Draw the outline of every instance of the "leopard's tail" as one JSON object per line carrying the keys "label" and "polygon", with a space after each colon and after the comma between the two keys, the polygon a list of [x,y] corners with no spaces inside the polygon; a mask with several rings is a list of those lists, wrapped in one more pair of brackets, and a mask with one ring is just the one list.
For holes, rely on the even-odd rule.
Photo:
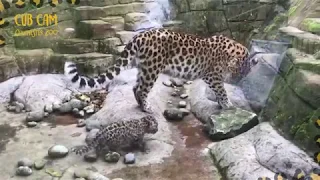
{"label": "leopard's tail", "polygon": [[106,88],[107,85],[112,81],[115,76],[119,75],[121,70],[134,66],[134,62],[138,48],[137,46],[133,44],[133,40],[137,37],[135,36],[125,47],[116,61],[116,63],[110,67],[107,68],[106,72],[103,73],[95,77],[89,77],[81,75],[80,75],[78,71],[75,63],[69,61],[65,62],[64,69],[64,74],[68,80],[69,81],[74,85],[78,86],[79,89],[85,91],[89,91]]}

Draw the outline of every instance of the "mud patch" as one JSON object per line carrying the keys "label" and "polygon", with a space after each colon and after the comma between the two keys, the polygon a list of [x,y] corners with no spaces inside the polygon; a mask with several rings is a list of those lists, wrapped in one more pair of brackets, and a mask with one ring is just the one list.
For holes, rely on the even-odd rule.
{"label": "mud patch", "polygon": [[59,125],[66,126],[74,124],[77,124],[78,120],[77,118],[70,114],[58,115],[52,114],[54,115],[51,115],[45,119],[43,120],[48,123],[49,123],[52,128],[54,128]]}
{"label": "mud patch", "polygon": [[17,127],[11,127],[11,126],[7,124],[3,124],[1,125],[0,126],[0,153],[6,149],[6,145],[9,141],[9,140],[15,136],[18,129]]}

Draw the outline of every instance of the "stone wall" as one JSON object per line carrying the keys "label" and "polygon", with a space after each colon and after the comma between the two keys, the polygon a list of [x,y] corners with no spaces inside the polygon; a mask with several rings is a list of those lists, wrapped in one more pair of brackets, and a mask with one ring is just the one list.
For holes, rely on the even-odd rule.
{"label": "stone wall", "polygon": [[224,34],[230,37],[232,37],[242,42],[246,42],[250,37],[251,31],[261,26],[268,17],[271,10],[275,7],[277,0],[171,0],[171,2],[175,7],[174,18],[184,21],[184,31],[195,33],[201,35]]}
{"label": "stone wall", "polygon": [[294,141],[296,143],[302,148],[313,154],[319,149],[314,141],[314,137],[319,134],[319,129],[316,129],[315,122],[320,116],[320,61],[313,56],[300,51],[294,48],[290,48],[282,61],[279,72],[266,104],[260,115],[261,119],[265,121],[271,121],[276,128],[287,138]]}

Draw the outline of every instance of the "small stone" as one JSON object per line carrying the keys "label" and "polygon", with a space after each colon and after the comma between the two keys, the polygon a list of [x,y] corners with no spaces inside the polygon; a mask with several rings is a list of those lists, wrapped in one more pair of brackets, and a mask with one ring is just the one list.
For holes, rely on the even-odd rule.
{"label": "small stone", "polygon": [[127,164],[134,164],[135,162],[135,155],[133,153],[129,153],[125,155],[124,158],[124,163]]}
{"label": "small stone", "polygon": [[113,178],[115,179],[111,179],[114,180],[124,180],[121,178]]}
{"label": "small stone", "polygon": [[79,109],[77,108],[73,108],[72,112],[77,115],[79,113]]}
{"label": "small stone", "polygon": [[59,109],[59,112],[64,113],[72,112],[73,107],[72,106],[70,102],[68,102],[61,104],[61,105]]}
{"label": "small stone", "polygon": [[165,118],[169,121],[178,121],[182,120],[185,116],[184,113],[177,108],[169,108],[165,110],[164,113],[163,112]]}
{"label": "small stone", "polygon": [[94,152],[90,152],[84,155],[84,160],[87,162],[93,162],[97,161],[97,154]]}
{"label": "small stone", "polygon": [[27,166],[21,166],[19,167],[18,167],[16,171],[16,175],[21,176],[28,176],[32,174],[32,169]]}
{"label": "small stone", "polygon": [[185,84],[189,85],[192,84],[192,81],[187,81]]}
{"label": "small stone", "polygon": [[37,122],[33,121],[29,122],[27,122],[27,127],[33,127],[37,126]]}
{"label": "small stone", "polygon": [[175,97],[178,96],[178,93],[174,91],[174,92],[171,93],[171,96]]}
{"label": "small stone", "polygon": [[36,170],[40,170],[43,169],[47,162],[46,160],[38,160],[34,162],[34,167]]}
{"label": "small stone", "polygon": [[187,106],[187,102],[185,101],[181,101],[178,103],[178,107],[181,108],[185,108]]}
{"label": "small stone", "polygon": [[90,104],[92,105],[87,106],[84,108],[82,109],[88,114],[92,114],[96,111],[93,110],[95,109],[94,104]]}
{"label": "small stone", "polygon": [[82,109],[80,112],[79,110],[78,116],[80,117],[84,117],[85,113]]}
{"label": "small stone", "polygon": [[52,113],[53,111],[53,104],[48,104],[50,105],[45,105],[45,109],[44,107],[45,112]]}
{"label": "small stone", "polygon": [[89,172],[85,169],[79,168],[75,170],[74,173],[74,177],[77,178],[83,178],[87,179],[89,175]]}
{"label": "small stone", "polygon": [[109,163],[117,163],[118,162],[120,158],[120,154],[116,152],[109,152],[111,153],[107,153],[105,156],[105,161]]}
{"label": "small stone", "polygon": [[68,148],[64,147],[66,146],[60,145],[56,145],[52,146],[51,148],[49,148],[48,152],[48,156],[52,158],[60,158],[65,157],[68,153],[69,152]]}
{"label": "small stone", "polygon": [[53,110],[56,111],[54,110],[59,110],[61,106],[61,103],[56,102],[55,101],[52,105]]}
{"label": "small stone", "polygon": [[189,96],[186,94],[181,94],[180,97],[181,99],[185,99]]}
{"label": "small stone", "polygon": [[14,103],[16,104],[15,107],[15,112],[17,113],[21,113],[24,108],[24,104],[18,102]]}
{"label": "small stone", "polygon": [[27,166],[31,168],[33,165],[33,161],[29,160],[31,159],[25,158],[23,158],[19,160],[17,164],[18,167],[23,166]]}
{"label": "small stone", "polygon": [[86,105],[86,103],[81,101],[77,99],[71,99],[71,101],[69,102],[72,108],[83,109]]}
{"label": "small stone", "polygon": [[84,119],[79,119],[77,125],[77,127],[84,127],[86,124]]}
{"label": "small stone", "polygon": [[85,140],[85,141],[88,145],[96,136],[96,134],[101,130],[97,129],[94,129],[90,130],[90,131],[86,137]]}
{"label": "small stone", "polygon": [[164,81],[163,84],[164,85],[168,87],[172,87],[172,82],[170,81]]}
{"label": "small stone", "polygon": [[16,107],[14,106],[10,105],[8,106],[7,107],[7,111],[12,112],[14,112]]}
{"label": "small stone", "polygon": [[176,88],[174,88],[174,91],[178,93],[179,91],[180,93],[180,89]]}
{"label": "small stone", "polygon": [[184,81],[180,79],[174,78],[170,78],[170,80],[174,86],[178,87],[182,87],[184,85]]}
{"label": "small stone", "polygon": [[84,178],[75,178],[75,180],[87,180]]}
{"label": "small stone", "polygon": [[170,100],[167,101],[168,104],[172,104],[173,102]]}
{"label": "small stone", "polygon": [[81,95],[78,95],[78,97],[80,100],[85,102],[88,103],[91,101],[90,97],[87,96],[83,94],[79,94]]}
{"label": "small stone", "polygon": [[48,117],[49,115],[49,113],[48,112],[44,112],[44,117]]}
{"label": "small stone", "polygon": [[37,111],[33,111],[28,113],[26,119],[27,122],[35,121],[36,122],[40,122],[44,117],[44,112],[43,110],[39,110]]}
{"label": "small stone", "polygon": [[184,108],[180,108],[178,109],[182,112],[183,116],[186,116],[190,114],[190,111],[188,109]]}
{"label": "small stone", "polygon": [[67,28],[63,30],[67,33],[71,33],[75,32],[75,29],[73,28]]}
{"label": "small stone", "polygon": [[108,180],[110,179],[106,177],[97,172],[90,171],[92,172],[89,173],[88,180]]}

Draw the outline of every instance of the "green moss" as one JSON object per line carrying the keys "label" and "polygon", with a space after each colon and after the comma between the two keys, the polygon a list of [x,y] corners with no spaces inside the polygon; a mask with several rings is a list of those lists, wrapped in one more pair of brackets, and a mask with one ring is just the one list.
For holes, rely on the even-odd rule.
{"label": "green moss", "polygon": [[291,7],[290,8],[288,11],[288,16],[291,17],[294,15],[297,10],[297,8],[301,5],[302,1],[300,0],[299,1],[295,3],[297,4]]}
{"label": "green moss", "polygon": [[319,33],[320,33],[320,21],[313,18],[308,18],[304,19],[302,23],[304,30],[306,30],[310,32]]}

